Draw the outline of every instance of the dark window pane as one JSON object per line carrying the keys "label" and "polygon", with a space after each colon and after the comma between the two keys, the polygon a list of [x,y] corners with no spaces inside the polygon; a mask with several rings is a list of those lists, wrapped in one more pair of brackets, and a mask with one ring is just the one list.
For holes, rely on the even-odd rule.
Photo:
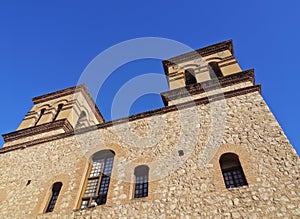
{"label": "dark window pane", "polygon": [[[242,175],[239,169],[230,169],[226,170],[223,170],[223,174],[225,183],[227,188],[231,188],[240,186],[247,185],[247,183],[245,177]],[[235,175],[238,173],[236,172],[240,172],[239,175]],[[237,168],[239,168],[238,166]],[[226,177],[227,176],[229,177]]]}

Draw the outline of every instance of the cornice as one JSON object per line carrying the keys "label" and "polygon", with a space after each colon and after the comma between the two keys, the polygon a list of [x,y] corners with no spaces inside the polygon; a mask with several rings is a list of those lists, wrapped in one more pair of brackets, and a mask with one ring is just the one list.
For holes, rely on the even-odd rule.
{"label": "cornice", "polygon": [[186,86],[181,88],[179,88],[161,93],[162,98],[165,105],[167,106],[169,101],[175,100],[180,98],[189,96],[199,94],[216,89],[221,88],[222,88],[243,82],[248,81],[252,82],[253,84],[255,83],[254,78],[254,69],[250,69],[245,71],[244,71],[223,77],[221,77],[203,82]]}
{"label": "cornice", "polygon": [[85,91],[83,92],[88,92],[87,89],[88,88],[84,85],[78,85],[80,86],[75,86],[61,90],[53,92],[39,96],[32,98],[33,103],[36,104],[40,104],[40,103],[55,99],[65,96],[73,94],[76,92]]}
{"label": "cornice", "polygon": [[28,128],[5,134],[2,135],[5,142],[9,142],[23,138],[39,134],[52,131],[55,130],[60,129],[62,128],[66,133],[74,131],[73,130],[73,128],[67,119],[61,119],[63,120],[52,121],[54,122],[39,125],[37,126]]}
{"label": "cornice", "polygon": [[23,149],[27,147],[30,147],[35,145],[44,143],[49,142],[60,139],[66,138],[66,137],[74,135],[73,131],[68,133],[63,133],[51,136],[38,139],[37,139],[30,141],[22,143],[19,143],[14,145],[1,148],[0,149],[0,154],[5,153],[16,150]]}

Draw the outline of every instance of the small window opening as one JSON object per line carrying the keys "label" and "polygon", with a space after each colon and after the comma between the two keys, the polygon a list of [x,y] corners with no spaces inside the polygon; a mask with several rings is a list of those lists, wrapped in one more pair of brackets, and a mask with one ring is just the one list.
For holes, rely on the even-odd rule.
{"label": "small window opening", "polygon": [[50,200],[48,206],[46,210],[46,212],[51,212],[53,211],[59,195],[62,185],[62,183],[61,182],[57,182],[53,184],[52,191],[51,199]]}
{"label": "small window opening", "polygon": [[233,188],[248,185],[241,165],[239,159],[237,155],[232,153],[226,153],[221,156],[220,161],[220,165],[222,172],[226,188]]}
{"label": "small window opening", "polygon": [[210,77],[211,78],[219,77],[223,76],[220,68],[217,62],[210,62],[208,65],[208,66]]}
{"label": "small window opening", "polygon": [[63,104],[59,104],[56,111],[55,116],[54,116],[52,121],[55,121],[57,118],[59,114],[63,107]]}
{"label": "small window opening", "polygon": [[44,108],[42,109],[41,110],[39,116],[37,120],[38,121],[36,121],[34,126],[36,126],[40,120],[41,118],[44,114],[46,109]]}
{"label": "small window opening", "polygon": [[188,85],[194,84],[198,82],[197,81],[195,77],[195,74],[193,69],[189,69],[185,70],[185,84]]}
{"label": "small window opening", "polygon": [[179,156],[183,156],[184,155],[184,151],[182,150],[178,150],[178,154]]}

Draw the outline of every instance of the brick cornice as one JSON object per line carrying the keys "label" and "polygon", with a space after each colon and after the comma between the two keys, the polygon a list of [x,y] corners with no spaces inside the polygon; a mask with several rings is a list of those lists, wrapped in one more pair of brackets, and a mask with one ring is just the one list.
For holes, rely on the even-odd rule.
{"label": "brick cornice", "polygon": [[185,97],[192,95],[200,94],[209,91],[220,88],[222,88],[243,82],[249,81],[253,83],[254,85],[254,69],[239,72],[228,76],[216,78],[216,79],[211,80],[199,83],[190,85],[180,88],[164,92],[161,93],[162,98],[165,105],[167,106],[169,101],[170,101]]}
{"label": "brick cornice", "polygon": [[67,119],[61,119],[63,120],[52,121],[54,122],[39,125],[37,126],[28,128],[5,134],[2,135],[5,142],[9,142],[23,138],[39,134],[55,130],[59,129],[63,129],[66,133],[74,131],[73,130],[73,128]]}
{"label": "brick cornice", "polygon": [[[118,124],[127,123],[125,122],[141,119],[152,116],[159,115],[174,111],[178,111],[178,109],[181,109],[193,107],[196,105],[208,104],[213,101],[217,101],[225,98],[225,99],[237,96],[243,95],[254,92],[258,92],[261,93],[261,85],[256,85],[247,87],[219,94],[213,95],[195,100],[182,103],[175,105],[169,106],[154,110],[148,111],[143,113],[137,114],[112,121],[104,123],[95,126],[79,129],[81,130],[76,131],[76,134],[86,133],[92,130],[101,129],[112,126]],[[33,146],[39,144],[61,139],[75,135],[73,131],[64,133],[42,138],[27,142],[5,147],[0,149],[0,154],[15,150],[22,149]]]}

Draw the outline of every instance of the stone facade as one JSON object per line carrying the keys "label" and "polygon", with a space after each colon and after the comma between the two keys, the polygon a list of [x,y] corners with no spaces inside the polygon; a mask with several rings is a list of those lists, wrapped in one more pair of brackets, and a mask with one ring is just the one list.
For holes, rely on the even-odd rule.
{"label": "stone facade", "polygon": [[[179,101],[180,105],[172,104],[160,109],[109,122],[100,121],[97,125],[74,131],[67,131],[44,136],[38,133],[39,138],[14,133],[19,139],[6,142],[0,153],[0,218],[50,218],[196,218],[300,218],[300,161],[298,156],[260,94],[260,86],[236,81],[237,85],[223,86],[231,89],[222,88],[222,98],[217,98],[219,94],[214,94],[214,99],[199,95],[192,101]],[[89,159],[93,153],[104,149],[114,150],[115,155],[106,204],[84,209],[79,209],[82,193],[90,164]],[[238,156],[248,184],[241,187],[226,189],[219,162],[221,155],[229,152],[234,153]],[[134,181],[134,168],[141,164],[146,164],[150,167],[148,197],[133,199]],[[45,213],[51,194],[52,184],[61,181],[63,184],[53,212]],[[214,112],[223,115],[215,121]],[[184,152],[183,156],[178,155],[179,150]]]}

